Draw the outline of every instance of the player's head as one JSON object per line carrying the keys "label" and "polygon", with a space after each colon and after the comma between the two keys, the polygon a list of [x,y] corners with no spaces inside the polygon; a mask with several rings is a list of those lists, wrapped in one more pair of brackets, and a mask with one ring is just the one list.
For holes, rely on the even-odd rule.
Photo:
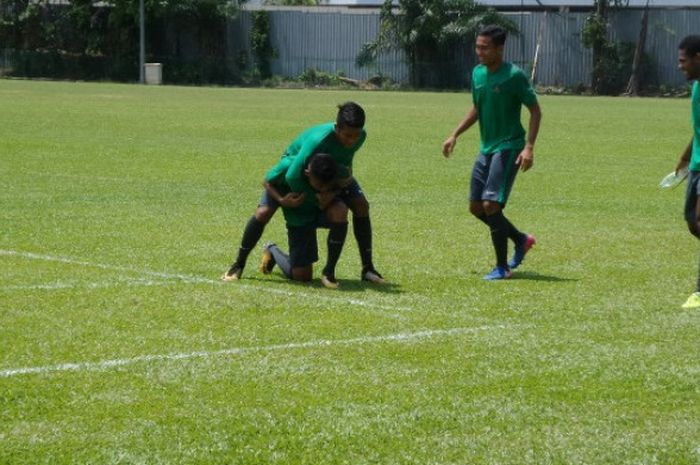
{"label": "player's head", "polygon": [[476,44],[476,53],[480,63],[489,66],[499,64],[503,59],[503,54],[506,37],[506,31],[502,27],[494,25],[489,25],[481,29],[477,35]]}
{"label": "player's head", "polygon": [[700,78],[700,35],[689,35],[684,38],[679,45],[679,51],[678,66],[681,71],[685,74],[687,79],[691,80]]}
{"label": "player's head", "polygon": [[319,192],[324,192],[329,190],[332,186],[336,178],[338,171],[338,166],[336,162],[330,155],[322,153],[318,153],[311,156],[304,172],[308,179],[313,189]]}
{"label": "player's head", "polygon": [[354,146],[360,138],[365,122],[365,113],[361,106],[354,102],[347,102],[338,106],[338,111],[335,128],[335,133],[338,140],[344,147],[349,148]]}

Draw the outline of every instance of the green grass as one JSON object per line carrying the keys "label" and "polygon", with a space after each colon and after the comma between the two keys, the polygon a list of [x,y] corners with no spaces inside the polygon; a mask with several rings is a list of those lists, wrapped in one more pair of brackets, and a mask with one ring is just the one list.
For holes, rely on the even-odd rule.
{"label": "green grass", "polygon": [[[513,223],[538,236],[538,243],[511,281],[490,283],[480,279],[494,264],[487,228],[469,216],[464,198],[479,137],[475,131],[463,135],[451,160],[440,156],[441,144],[471,104],[468,94],[195,88],[0,80],[0,463],[247,464],[700,464],[700,312],[679,309],[697,279],[697,242],[687,233],[682,217],[683,190],[659,191],[657,181],[670,170],[691,136],[688,100],[541,97],[544,119],[533,170],[519,176],[507,212]],[[372,205],[376,266],[393,284],[382,288],[359,282],[359,255],[351,234],[338,269],[340,291],[290,283],[277,273],[267,276],[256,272],[256,250],[240,284],[217,281],[233,258],[242,230],[261,193],[261,178],[300,129],[334,118],[336,104],[349,99],[359,101],[368,112],[368,140],[356,159],[355,172]],[[263,240],[287,241],[281,216],[270,223]]]}

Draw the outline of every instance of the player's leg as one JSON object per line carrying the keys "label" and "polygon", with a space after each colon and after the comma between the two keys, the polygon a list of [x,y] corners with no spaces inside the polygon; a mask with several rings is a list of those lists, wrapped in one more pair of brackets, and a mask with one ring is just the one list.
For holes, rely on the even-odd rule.
{"label": "player's leg", "polygon": [[325,287],[334,289],[339,287],[338,281],[335,277],[335,269],[343,248],[347,234],[348,228],[348,207],[343,202],[338,199],[325,211],[326,222],[325,226],[329,228],[327,243],[327,251],[328,253],[327,262],[323,270],[321,280]]}
{"label": "player's leg", "polygon": [[265,190],[258,205],[255,212],[247,222],[241,241],[237,257],[222,279],[226,281],[232,281],[240,279],[247,260],[248,256],[257,244],[262,235],[266,225],[274,215],[279,205]]}
{"label": "player's leg", "polygon": [[[684,214],[690,233],[700,239],[700,173],[691,171],[689,175]],[[681,307],[686,308],[696,308],[700,307],[700,265],[699,263],[698,276],[696,286],[696,290]]]}
{"label": "player's leg", "polygon": [[270,244],[266,245],[261,265],[261,269],[266,273],[270,273],[275,264],[279,266],[284,275],[288,278],[297,281],[311,281],[313,273],[312,264],[318,260],[318,245],[316,239],[316,225],[297,227],[287,226],[287,230],[290,254],[286,255],[276,244]]}
{"label": "player's leg", "polygon": [[[486,189],[486,184],[489,178],[489,173],[491,166],[492,158],[480,153],[477,157],[473,168],[470,189],[470,213],[485,224],[491,228],[483,205],[482,194]],[[510,268],[516,268],[522,262],[527,251],[534,245],[536,241],[534,236],[520,232],[508,219],[504,217],[505,222],[501,227],[507,231],[508,238],[514,242],[515,250],[513,258],[508,264]]]}
{"label": "player's leg", "polygon": [[485,279],[502,279],[510,277],[510,267],[507,261],[508,238],[522,235],[503,214],[503,209],[506,204],[516,176],[518,167],[515,163],[518,153],[512,149],[491,154],[488,166],[488,176],[481,195],[483,208],[490,231],[496,257],[496,266],[492,272],[485,276]]}
{"label": "player's leg", "polygon": [[370,207],[369,203],[356,180],[353,179],[350,185],[341,190],[340,197],[353,213],[353,232],[357,242],[362,265],[361,277],[364,280],[380,284],[387,282],[378,271],[377,272],[373,263],[372,238],[372,229],[369,211]]}

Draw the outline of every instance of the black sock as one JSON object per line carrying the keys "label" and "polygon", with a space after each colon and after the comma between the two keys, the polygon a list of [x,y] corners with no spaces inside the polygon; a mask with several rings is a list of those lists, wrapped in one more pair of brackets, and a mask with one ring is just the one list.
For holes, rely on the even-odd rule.
{"label": "black sock", "polygon": [[277,265],[281,269],[283,273],[287,278],[292,279],[292,267],[288,256],[283,252],[275,245],[272,245],[267,248],[272,255]]}
{"label": "black sock", "polygon": [[327,263],[323,271],[323,275],[334,277],[336,265],[340,257],[348,231],[348,223],[332,223],[331,222],[327,240],[327,246],[328,254]]}
{"label": "black sock", "polygon": [[507,226],[508,234],[508,238],[512,240],[515,244],[519,244],[524,234],[517,229],[504,215],[503,217]]}
{"label": "black sock", "polygon": [[491,231],[491,236],[496,256],[497,265],[504,268],[508,268],[507,263],[508,228],[508,222],[500,210],[495,214],[486,217]]}
{"label": "black sock", "polygon": [[249,220],[245,228],[241,243],[236,261],[241,267],[245,266],[249,254],[256,245],[261,237],[267,223],[263,223],[257,220],[254,214]]}
{"label": "black sock", "polygon": [[369,217],[359,217],[353,216],[353,230],[359,249],[363,270],[369,268],[373,269],[372,250],[372,231],[370,219]]}
{"label": "black sock", "polygon": [[[506,227],[508,232],[508,238],[512,240],[516,244],[520,244],[524,233],[520,232],[504,215],[504,219],[506,223]],[[485,214],[475,217],[490,227],[490,225]]]}

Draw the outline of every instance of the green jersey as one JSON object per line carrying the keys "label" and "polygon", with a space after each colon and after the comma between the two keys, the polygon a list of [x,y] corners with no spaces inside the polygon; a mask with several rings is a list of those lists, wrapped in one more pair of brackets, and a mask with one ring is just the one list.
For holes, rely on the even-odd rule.
{"label": "green jersey", "polygon": [[331,156],[338,165],[340,178],[346,178],[352,168],[352,163],[355,152],[360,149],[367,137],[364,128],[359,139],[354,146],[347,148],[340,144],[335,135],[335,123],[331,122],[311,127],[300,134],[290,145],[282,157],[293,159],[286,175],[286,181],[293,192],[301,192],[305,178],[303,171],[306,166],[311,155],[317,153],[325,153]]}
{"label": "green jersey", "polygon": [[[315,221],[321,211],[318,202],[315,191],[310,184],[307,177],[302,173],[302,179],[300,180],[298,188],[293,191],[296,192],[305,194],[305,200],[301,205],[295,208],[288,208],[282,207],[283,212],[287,225],[292,226],[305,226]],[[265,181],[271,184],[283,195],[292,191],[285,178],[294,158],[288,157],[282,157],[278,163],[265,174]]]}
{"label": "green jersey", "polygon": [[490,73],[485,65],[479,65],[474,68],[472,75],[472,97],[474,105],[477,111],[481,137],[480,151],[485,154],[489,154],[502,150],[521,150],[525,145],[525,131],[521,123],[521,112],[522,104],[529,107],[537,103],[537,97],[524,72],[514,64],[507,62],[503,62],[500,68],[495,73]]}
{"label": "green jersey", "polygon": [[691,159],[689,167],[689,170],[694,171],[700,171],[700,81],[696,80],[693,85],[691,96],[691,109],[693,128],[694,129],[692,146]]}

